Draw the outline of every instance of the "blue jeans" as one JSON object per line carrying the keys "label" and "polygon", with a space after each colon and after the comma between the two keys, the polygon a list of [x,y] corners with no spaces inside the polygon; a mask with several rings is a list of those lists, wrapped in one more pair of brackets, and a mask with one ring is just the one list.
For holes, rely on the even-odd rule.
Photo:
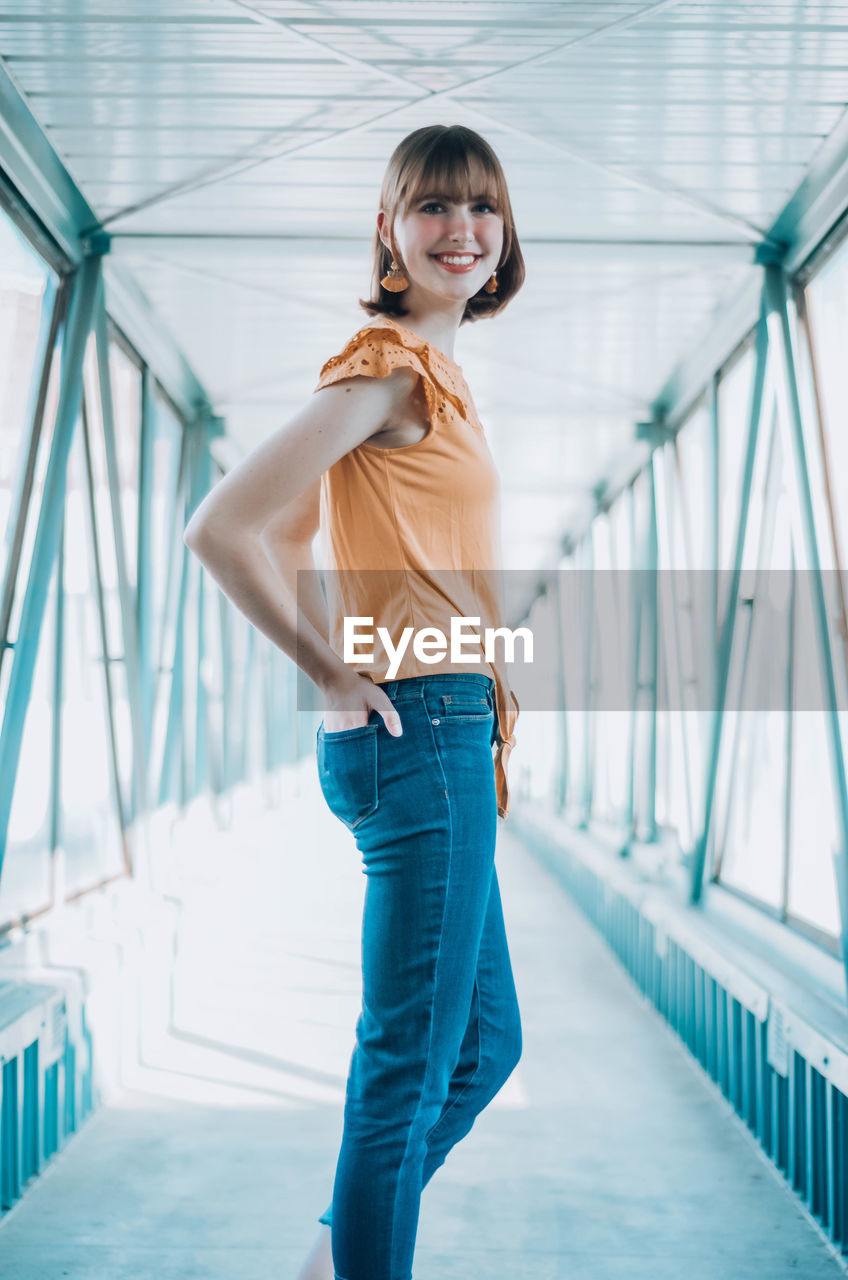
{"label": "blue jeans", "polygon": [[397,679],[379,684],[398,709],[404,734],[393,738],[375,710],[364,727],[316,735],[319,780],[329,808],[354,835],[367,875],[362,926],[363,999],[347,1081],[342,1142],[335,1175],[332,1204],[318,1220],[331,1225],[335,1280],[410,1280],[422,1189],[510,1075],[521,1055],[521,1026],[494,863],[497,814],[492,747],[496,726],[492,678],[474,672]]}

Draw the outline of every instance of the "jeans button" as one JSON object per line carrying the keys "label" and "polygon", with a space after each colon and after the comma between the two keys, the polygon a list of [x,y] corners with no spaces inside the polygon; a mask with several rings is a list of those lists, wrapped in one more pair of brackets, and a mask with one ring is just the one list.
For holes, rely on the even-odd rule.
{"label": "jeans button", "polygon": [[436,725],[440,724],[440,719],[438,718],[433,718],[431,722],[432,724]]}

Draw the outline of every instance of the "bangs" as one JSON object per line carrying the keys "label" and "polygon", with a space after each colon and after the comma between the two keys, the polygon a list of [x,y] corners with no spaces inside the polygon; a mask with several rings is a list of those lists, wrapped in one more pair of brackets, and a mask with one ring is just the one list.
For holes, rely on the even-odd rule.
{"label": "bangs", "polygon": [[505,203],[498,175],[492,170],[485,157],[459,148],[442,145],[410,167],[404,187],[398,191],[398,201],[408,208],[426,197],[441,197],[455,203],[485,200],[501,212]]}

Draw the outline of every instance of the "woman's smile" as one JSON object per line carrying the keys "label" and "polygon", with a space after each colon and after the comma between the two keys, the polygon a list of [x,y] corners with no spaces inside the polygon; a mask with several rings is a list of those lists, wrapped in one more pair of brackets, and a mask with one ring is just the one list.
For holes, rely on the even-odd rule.
{"label": "woman's smile", "polygon": [[466,273],[474,269],[481,255],[475,255],[464,253],[447,253],[443,254],[431,255],[438,264],[448,271],[455,273]]}

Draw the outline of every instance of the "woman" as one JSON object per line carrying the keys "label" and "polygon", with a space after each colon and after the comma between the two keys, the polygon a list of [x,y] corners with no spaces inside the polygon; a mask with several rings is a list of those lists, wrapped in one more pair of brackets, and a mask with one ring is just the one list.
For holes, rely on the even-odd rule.
{"label": "woman", "polygon": [[[344,619],[368,617],[397,643],[405,628],[438,627],[447,636],[451,618],[498,621],[501,601],[490,572],[499,568],[498,480],[485,437],[452,347],[459,325],[498,313],[521,286],[525,272],[502,168],[490,146],[469,128],[439,125],[418,129],[399,143],[386,170],[375,234],[373,297],[359,304],[375,319],[323,366],[312,402],[229,473],[200,504],[184,537],[238,608],[301,666],[320,691],[326,713],[317,735],[318,774],[327,804],[355,837],[367,878],[362,930],[363,999],[346,1091],[343,1135],[330,1207],[298,1280],[410,1280],[422,1188],[511,1073],[521,1053],[521,1028],[494,864],[496,818],[508,813],[506,766],[518,710],[500,655],[454,656],[436,669],[425,648],[410,645],[392,669],[386,645],[343,661]],[[329,616],[315,574],[296,574],[313,568],[311,545],[319,525],[329,554]]]}

